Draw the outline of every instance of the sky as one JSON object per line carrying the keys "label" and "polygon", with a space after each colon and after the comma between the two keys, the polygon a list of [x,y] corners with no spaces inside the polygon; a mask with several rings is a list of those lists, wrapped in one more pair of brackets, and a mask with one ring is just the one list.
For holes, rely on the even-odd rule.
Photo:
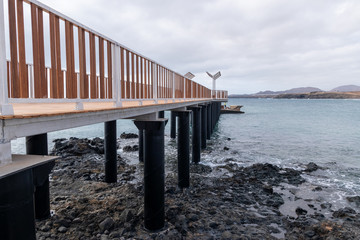
{"label": "sky", "polygon": [[217,89],[228,90],[230,94],[239,93],[253,93],[265,90],[283,90],[298,87],[318,87],[324,90],[329,90],[338,86],[352,84],[360,85],[360,0],[354,0],[196,0],[130,0],[41,0],[41,2],[95,30],[179,73],[191,72],[197,76],[193,79],[211,89],[212,81],[206,74],[206,70],[213,74],[220,70],[223,75],[217,81]]}

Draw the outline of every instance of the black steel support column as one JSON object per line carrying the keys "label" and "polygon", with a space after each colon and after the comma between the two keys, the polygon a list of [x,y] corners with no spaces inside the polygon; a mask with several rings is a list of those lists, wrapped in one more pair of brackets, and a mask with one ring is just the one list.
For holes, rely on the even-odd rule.
{"label": "black steel support column", "polygon": [[117,150],[116,133],[117,135],[116,126],[116,120],[113,121],[105,122],[104,126],[105,136],[104,145],[105,149],[105,182],[109,183],[113,183],[117,182]]}
{"label": "black steel support column", "polygon": [[32,169],[29,169],[1,179],[0,180],[0,239],[23,239],[36,240],[36,238],[34,208],[33,193],[34,195],[33,173]]}
{"label": "black steel support column", "polygon": [[[33,183],[35,187],[34,200],[35,214],[35,218],[41,220],[45,219],[50,217],[50,202],[49,179],[49,174],[54,166],[54,161],[50,161],[52,162],[45,163],[32,169],[33,173]],[[48,148],[47,133],[31,136],[26,137],[26,153],[30,155],[48,155]]]}
{"label": "black steel support column", "polygon": [[190,110],[192,110],[192,161],[197,164],[198,163],[200,162],[201,154],[201,107],[189,107]]}
{"label": "black steel support column", "polygon": [[217,123],[220,117],[221,103],[222,102],[218,102],[217,109]]}
{"label": "black steel support column", "polygon": [[207,107],[206,105],[202,105],[201,114],[201,149],[206,149],[207,143],[206,144],[207,134]]}
{"label": "black steel support column", "polygon": [[177,112],[171,111],[171,117],[170,132],[170,137],[173,139],[177,138],[176,137],[176,120]]}
{"label": "black steel support column", "polygon": [[159,111],[158,114],[158,118],[164,118],[165,114],[164,111]]}
{"label": "black steel support column", "polygon": [[158,230],[164,227],[165,221],[165,198],[164,200],[165,182],[164,157],[164,129],[168,119],[159,119],[161,120],[145,121],[141,121],[135,120],[134,122],[139,130],[144,130],[144,152],[145,150],[144,159],[144,212],[145,228],[152,231],[154,230]]}
{"label": "black steel support column", "polygon": [[212,105],[212,132],[213,134],[214,130],[216,122],[216,104],[215,101]]}
{"label": "black steel support column", "polygon": [[144,136],[143,138],[144,134],[144,130],[139,129],[139,134],[138,132],[139,138],[139,162],[144,162]]}
{"label": "black steel support column", "polygon": [[178,186],[181,188],[186,188],[190,186],[190,176],[189,172],[190,158],[190,147],[189,134],[190,130],[189,127],[190,125],[189,120],[190,112],[192,111],[180,111],[182,112],[177,112],[178,118],[179,116],[178,129]]}
{"label": "black steel support column", "polygon": [[208,116],[207,121],[208,119],[207,128],[207,139],[210,140],[212,133],[212,103],[210,102],[207,108],[207,112]]}

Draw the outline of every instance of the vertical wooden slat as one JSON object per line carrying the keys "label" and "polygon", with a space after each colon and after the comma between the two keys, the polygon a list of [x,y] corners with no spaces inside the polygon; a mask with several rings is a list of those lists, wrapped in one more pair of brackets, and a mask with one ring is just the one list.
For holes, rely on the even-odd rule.
{"label": "vertical wooden slat", "polygon": [[104,42],[103,38],[99,37],[99,66],[100,80],[99,85],[100,83],[100,98],[103,99],[105,98],[105,88],[104,71]]}
{"label": "vertical wooden slat", "polygon": [[41,86],[39,91],[40,93],[40,98],[47,98],[48,96],[47,81],[47,77],[45,64],[45,60],[44,39],[44,35],[43,14],[43,10],[39,8],[38,8],[37,12],[38,22],[38,29],[37,27],[38,33],[38,43],[39,57],[40,81],[40,86]]}
{"label": "vertical wooden slat", "polygon": [[147,65],[147,61],[148,60],[144,59],[144,79],[145,91],[144,96],[147,100],[148,96],[148,80]]}
{"label": "vertical wooden slat", "polygon": [[140,77],[141,75],[140,82],[141,82],[140,85],[141,86],[140,89],[140,98],[143,99],[144,97],[144,86],[143,77],[144,79],[143,72],[143,59],[144,58],[140,57]]}
{"label": "vertical wooden slat", "polygon": [[148,63],[148,76],[149,86],[148,84],[149,92],[149,98],[154,98],[153,85],[152,67],[152,64],[149,60]]}
{"label": "vertical wooden slat", "polygon": [[91,99],[96,99],[97,97],[97,90],[96,85],[97,87],[96,74],[96,62],[95,43],[95,36],[94,34],[90,32],[89,34],[90,56],[90,95]]}
{"label": "vertical wooden slat", "polygon": [[163,67],[161,67],[161,80],[162,90],[161,88],[162,92],[162,97],[165,98],[165,79],[164,75],[165,77],[164,73],[165,71]]}
{"label": "vertical wooden slat", "polygon": [[89,90],[88,88],[89,86],[87,78],[86,69],[86,59],[85,40],[85,31],[84,29],[79,27],[78,29],[78,33],[79,53],[79,68],[80,88],[80,98],[84,99],[89,97]]}
{"label": "vertical wooden slat", "polygon": [[135,58],[134,53],[131,53],[131,98],[134,99],[135,99],[135,73],[134,69],[135,65]]}
{"label": "vertical wooden slat", "polygon": [[73,25],[70,21],[65,21],[66,46],[66,61],[67,65],[66,84],[66,94],[67,98],[76,98],[77,96],[77,79],[75,75],[75,71],[74,52],[74,42]]}
{"label": "vertical wooden slat", "polygon": [[32,35],[33,55],[34,75],[34,98],[38,98],[42,95],[40,94],[39,93],[39,88],[42,86],[39,86],[40,73],[39,54],[38,27],[38,22],[37,9],[36,5],[32,4],[31,5],[31,13],[32,31]]}
{"label": "vertical wooden slat", "polygon": [[16,13],[15,0],[9,0],[8,2],[9,18],[9,28],[10,48],[10,52],[11,62],[10,69],[11,67],[10,74],[10,78],[11,92],[10,96],[13,98],[19,98],[20,96],[20,81],[18,73],[18,61],[17,40],[16,15]]}
{"label": "vertical wooden slat", "polygon": [[55,37],[56,39],[55,26],[55,15],[51,13],[49,14],[50,30],[50,43],[51,63],[51,69],[50,88],[50,98],[57,98],[57,84],[58,86],[57,80],[58,82],[57,68],[56,59],[57,61],[56,54],[56,44]]}
{"label": "vertical wooden slat", "polygon": [[125,79],[124,66],[124,50],[121,46],[120,50],[121,64],[121,94],[122,98],[125,98],[125,84],[124,77]]}
{"label": "vertical wooden slat", "polygon": [[139,99],[140,97],[140,93],[139,78],[139,57],[140,56],[136,55],[136,99]]}
{"label": "vertical wooden slat", "polygon": [[113,94],[112,81],[112,46],[111,42],[108,41],[107,44],[107,57],[108,77],[107,79],[108,83],[108,92],[107,96],[110,100],[111,99]]}
{"label": "vertical wooden slat", "polygon": [[24,24],[23,7],[23,0],[17,0],[17,18],[18,34],[18,38],[19,60],[19,73],[20,93],[20,97],[23,98],[28,98],[29,94],[28,83],[27,68],[26,63],[25,42]]}
{"label": "vertical wooden slat", "polygon": [[55,36],[56,56],[56,61],[57,81],[57,88],[56,90],[57,94],[57,98],[64,98],[64,77],[62,69],[61,58],[61,50],[60,31],[60,21],[59,17],[55,16]]}
{"label": "vertical wooden slat", "polygon": [[155,81],[157,82],[157,98],[161,98],[162,97],[161,94],[161,89],[160,74],[160,70],[161,72],[160,66],[156,65],[155,64],[156,68],[156,77]]}
{"label": "vertical wooden slat", "polygon": [[126,98],[129,99],[130,99],[130,52],[128,50],[124,50],[126,51]]}

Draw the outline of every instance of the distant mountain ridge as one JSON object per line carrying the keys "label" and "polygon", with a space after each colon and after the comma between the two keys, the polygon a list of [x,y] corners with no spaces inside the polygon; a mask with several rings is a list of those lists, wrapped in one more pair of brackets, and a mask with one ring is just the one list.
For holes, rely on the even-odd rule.
{"label": "distant mountain ridge", "polygon": [[293,88],[288,90],[282,91],[269,91],[271,90],[263,91],[259,92],[254,95],[270,95],[287,94],[292,94],[305,93],[316,92],[320,92],[324,91],[318,88],[312,87],[301,87],[299,88]]}
{"label": "distant mountain ridge", "polygon": [[[270,91],[272,90],[261,91],[257,93],[251,94],[230,94],[229,97],[232,98],[272,98],[276,97],[280,95],[303,94],[318,93],[324,93],[319,95],[315,94],[316,95],[312,94],[311,97],[315,96],[324,97],[328,97],[333,96],[335,95],[327,94],[323,94],[326,93],[343,93],[356,92],[360,92],[360,86],[354,85],[343,85],[341,86],[337,87],[329,91],[325,91],[321,89],[314,87],[304,87],[294,88],[282,91]],[[344,95],[345,97],[348,95]]]}

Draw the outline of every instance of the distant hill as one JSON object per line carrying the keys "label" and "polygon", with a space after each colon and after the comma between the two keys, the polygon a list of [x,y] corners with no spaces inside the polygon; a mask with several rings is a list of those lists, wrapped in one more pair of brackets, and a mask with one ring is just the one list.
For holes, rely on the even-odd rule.
{"label": "distant hill", "polygon": [[342,85],[344,86],[340,86],[331,90],[331,92],[349,92],[360,91],[360,86],[354,85]]}
{"label": "distant hill", "polygon": [[272,91],[268,90],[264,91],[261,91],[255,94],[256,95],[271,95],[288,94],[296,94],[305,93],[316,92],[320,92],[324,91],[318,88],[312,87],[301,87],[299,88],[293,88],[288,90],[282,91]]}
{"label": "distant hill", "polygon": [[360,97],[360,91],[356,92],[313,92],[309,93],[291,94],[283,94],[277,95],[273,98],[299,99],[359,99]]}
{"label": "distant hill", "polygon": [[360,94],[360,86],[354,85],[344,85],[333,89],[329,91],[324,91],[318,88],[312,87],[305,87],[293,88],[288,90],[282,91],[273,91],[269,90],[263,91],[253,94],[233,94],[229,95],[229,98],[336,98],[359,98]]}

